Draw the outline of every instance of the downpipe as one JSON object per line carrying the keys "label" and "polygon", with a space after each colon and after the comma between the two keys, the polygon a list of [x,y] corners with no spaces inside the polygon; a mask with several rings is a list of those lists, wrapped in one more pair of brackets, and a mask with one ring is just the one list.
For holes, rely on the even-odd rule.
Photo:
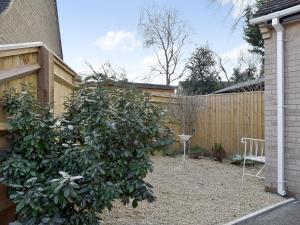
{"label": "downpipe", "polygon": [[277,168],[277,191],[281,196],[285,196],[287,194],[285,188],[285,181],[284,183],[285,178],[284,174],[285,174],[284,164],[285,156],[284,151],[285,153],[285,143],[284,130],[285,126],[284,111],[284,70],[285,62],[284,64],[285,57],[284,48],[285,50],[284,41],[284,28],[280,22],[279,18],[272,18],[272,25],[277,33],[277,161],[278,159]]}

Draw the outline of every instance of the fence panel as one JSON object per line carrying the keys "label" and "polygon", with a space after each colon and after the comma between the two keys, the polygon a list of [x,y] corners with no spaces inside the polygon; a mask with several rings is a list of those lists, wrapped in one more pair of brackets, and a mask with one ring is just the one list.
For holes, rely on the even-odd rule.
{"label": "fence panel", "polygon": [[[242,153],[243,147],[241,143],[241,137],[248,137],[258,139],[264,139],[264,92],[244,92],[242,93],[237,93],[201,96],[185,97],[173,97],[161,95],[151,95],[152,102],[158,104],[168,107],[170,112],[170,116],[173,122],[169,124],[175,133],[179,134],[184,131],[188,134],[193,133],[192,143],[193,147],[197,145],[209,149],[216,143],[222,144],[229,156],[230,154]],[[177,118],[177,122],[174,123],[174,118]],[[186,128],[183,127],[185,123]]]}
{"label": "fence panel", "polygon": [[195,130],[192,141],[194,146],[196,145],[210,149],[216,143],[222,144],[228,154],[242,153],[243,146],[240,141],[242,137],[247,137],[259,139],[264,139],[264,92],[249,92],[245,93],[238,93],[218,95],[201,96],[195,97],[197,101],[202,103],[197,105],[196,118],[190,130]]}
{"label": "fence panel", "polygon": [[74,87],[77,86],[76,82],[76,74],[71,70],[57,58],[56,59],[55,57],[53,66],[54,66],[53,72],[54,76],[54,106],[54,112],[56,115],[60,114],[65,111],[64,110],[64,103],[67,97],[69,97],[73,92]]}

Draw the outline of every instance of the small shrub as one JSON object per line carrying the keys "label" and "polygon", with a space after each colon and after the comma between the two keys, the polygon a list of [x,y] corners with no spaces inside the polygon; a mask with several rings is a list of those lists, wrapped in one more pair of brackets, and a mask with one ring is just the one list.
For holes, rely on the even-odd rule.
{"label": "small shrub", "polygon": [[197,158],[204,157],[208,157],[210,156],[209,152],[206,148],[197,146],[193,146],[190,151],[190,158]]}
{"label": "small shrub", "polygon": [[217,143],[213,146],[212,151],[212,153],[215,160],[221,162],[222,162],[224,158],[226,155],[226,153],[222,145],[221,144],[217,144]]}
{"label": "small shrub", "polygon": [[195,153],[199,154],[203,156],[207,156],[209,155],[209,151],[205,148],[203,147],[195,146],[191,148],[191,153]]}
{"label": "small shrub", "polygon": [[178,155],[178,151],[175,151],[177,150],[173,147],[175,146],[170,145],[172,146],[167,146],[162,148],[156,151],[160,154],[165,157],[165,156],[174,157],[177,155]]}
{"label": "small shrub", "polygon": [[132,198],[132,206],[137,207],[139,201],[145,200],[152,202],[155,198],[151,185],[143,181],[147,174],[152,171],[153,167],[149,154],[155,149],[169,144],[170,131],[163,124],[163,112],[157,107],[150,103],[149,97],[131,90],[106,89],[100,86],[91,88],[84,84],[66,104],[66,113],[60,118],[56,118],[51,110],[38,104],[33,96],[25,90],[19,93],[13,91],[5,94],[4,101],[4,106],[9,116],[10,134],[12,138],[11,150],[1,158],[0,167],[0,172],[3,176],[0,183],[8,186],[10,198],[16,205],[17,219],[22,224],[76,225],[81,224],[95,225],[99,224],[99,214],[105,209],[111,209],[113,201],[118,199],[127,205]]}
{"label": "small shrub", "polygon": [[[231,157],[231,164],[236,165],[242,165],[244,162],[244,158],[239,154],[237,154]],[[245,165],[248,166],[254,166],[257,164],[254,161],[250,160],[246,160]]]}
{"label": "small shrub", "polygon": [[243,162],[243,158],[240,154],[236,154],[232,156],[231,160],[231,164],[236,165],[241,165]]}

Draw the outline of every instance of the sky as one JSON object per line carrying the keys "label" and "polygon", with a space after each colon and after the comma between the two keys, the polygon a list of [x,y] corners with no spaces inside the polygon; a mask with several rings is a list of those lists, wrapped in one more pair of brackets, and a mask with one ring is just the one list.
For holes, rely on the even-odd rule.
{"label": "sky", "polygon": [[87,62],[91,64],[96,70],[104,63],[108,61],[117,68],[125,69],[129,81],[136,82],[149,82],[153,83],[164,84],[165,78],[156,76],[149,79],[150,68],[155,62],[155,56],[153,50],[144,47],[142,34],[139,32],[138,25],[140,13],[141,9],[154,4],[163,7],[173,8],[178,10],[180,18],[187,23],[191,35],[184,49],[184,58],[188,58],[197,47],[205,44],[209,44],[210,48],[224,58],[225,66],[230,74],[240,54],[247,52],[248,47],[243,38],[242,22],[234,31],[233,26],[245,0],[240,0],[240,4],[235,6],[232,11],[232,0],[216,0],[218,3],[207,0],[112,0],[108,1],[100,0],[58,0],[58,5],[63,52],[65,62],[73,68],[77,73],[85,73],[89,71]]}

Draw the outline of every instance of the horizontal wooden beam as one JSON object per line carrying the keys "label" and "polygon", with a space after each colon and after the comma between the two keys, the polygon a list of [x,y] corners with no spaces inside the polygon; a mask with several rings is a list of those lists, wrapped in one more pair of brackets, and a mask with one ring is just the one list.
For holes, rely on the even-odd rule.
{"label": "horizontal wooden beam", "polygon": [[38,64],[35,64],[31,65],[23,65],[16,68],[5,70],[0,70],[0,83],[9,81],[17,79],[34,73],[40,70],[40,65]]}
{"label": "horizontal wooden beam", "polygon": [[41,42],[31,42],[27,43],[23,43],[13,44],[8,44],[0,45],[0,51],[14,50],[18,49],[31,48],[38,47],[42,47],[43,45],[43,43]]}
{"label": "horizontal wooden beam", "polygon": [[56,74],[54,74],[54,80],[58,82],[59,83],[60,83],[69,88],[72,89],[74,88],[74,85],[65,79],[61,77]]}
{"label": "horizontal wooden beam", "polygon": [[5,57],[19,55],[27,54],[31,53],[35,53],[39,51],[39,48],[35,47],[33,48],[20,49],[8,50],[1,50],[0,53],[0,58]]}
{"label": "horizontal wooden beam", "polygon": [[54,55],[54,63],[58,65],[60,68],[64,70],[68,73],[74,76],[74,77],[77,76],[77,73],[72,69],[63,61],[58,57]]}

